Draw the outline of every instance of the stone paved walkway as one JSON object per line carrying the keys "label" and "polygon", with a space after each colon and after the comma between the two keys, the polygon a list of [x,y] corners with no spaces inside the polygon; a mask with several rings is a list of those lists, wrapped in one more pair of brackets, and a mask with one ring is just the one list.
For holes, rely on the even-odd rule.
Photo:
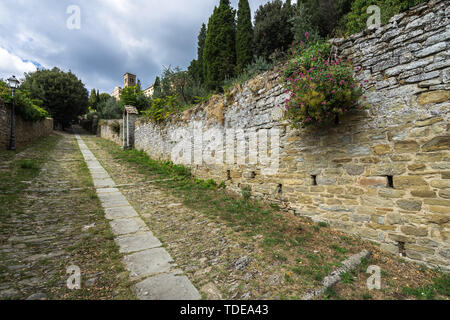
{"label": "stone paved walkway", "polygon": [[[101,300],[122,299],[135,299],[127,271],[121,260],[121,256],[100,203],[95,194],[89,172],[73,134],[60,132],[48,138],[40,140],[3,162],[4,153],[0,154],[0,176],[4,178],[0,182],[0,299],[97,299]],[[81,271],[81,290],[69,290],[66,285],[69,275],[65,272],[70,265],[79,266]],[[45,160],[37,176],[22,181],[23,171],[32,169],[20,169],[20,161],[35,161]],[[24,185],[14,201],[9,205],[4,202],[20,183]]]}
{"label": "stone paved walkway", "polygon": [[91,173],[98,196],[106,213],[106,218],[110,220],[111,229],[115,235],[115,241],[120,247],[120,252],[125,254],[124,261],[130,273],[132,280],[140,280],[135,286],[135,291],[138,298],[144,300],[197,300],[201,298],[200,294],[187,277],[183,275],[181,270],[177,270],[173,260],[169,253],[163,248],[161,243],[153,234],[138,214],[119,190],[109,175],[86,145],[80,136],[76,135],[79,146]]}

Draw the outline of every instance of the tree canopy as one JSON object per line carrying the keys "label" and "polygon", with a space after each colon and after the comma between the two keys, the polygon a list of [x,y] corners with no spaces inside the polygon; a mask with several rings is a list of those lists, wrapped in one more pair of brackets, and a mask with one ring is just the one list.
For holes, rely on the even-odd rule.
{"label": "tree canopy", "polygon": [[124,106],[128,105],[135,106],[139,112],[146,109],[150,106],[150,102],[144,94],[139,85],[135,85],[137,86],[130,86],[123,89],[120,97],[119,104],[119,105],[123,111]]}
{"label": "tree canopy", "polygon": [[293,41],[292,24],[291,19],[295,13],[295,8],[289,0],[285,4],[280,0],[274,0],[272,1],[260,6],[255,14],[254,37],[254,54],[269,59],[273,53],[278,52],[285,53]]}
{"label": "tree canopy", "polygon": [[50,114],[54,119],[56,123],[60,123],[64,127],[68,125],[72,120],[76,120],[78,116],[87,113],[89,103],[88,92],[81,80],[76,77],[72,72],[65,72],[55,67],[50,70],[46,69],[27,74],[24,81],[21,86],[21,89],[27,90],[32,98],[42,100],[45,107]]}
{"label": "tree canopy", "polygon": [[236,34],[235,11],[231,6],[229,0],[220,0],[219,6],[215,8],[213,13],[209,19],[203,55],[203,70],[205,82],[209,89],[215,89],[219,88],[223,80],[234,75],[236,59]]}
{"label": "tree canopy", "polygon": [[253,58],[253,28],[251,18],[251,12],[248,0],[239,0],[237,18],[236,46],[236,55],[237,73],[242,72],[247,65],[250,64]]}

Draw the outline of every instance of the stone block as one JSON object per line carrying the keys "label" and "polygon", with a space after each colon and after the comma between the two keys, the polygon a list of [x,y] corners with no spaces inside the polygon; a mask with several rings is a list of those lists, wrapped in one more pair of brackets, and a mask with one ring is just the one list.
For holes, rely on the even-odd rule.
{"label": "stone block", "polygon": [[414,164],[408,165],[408,169],[411,171],[421,171],[425,169],[426,168],[425,164],[421,163],[423,164]]}
{"label": "stone block", "polygon": [[351,214],[350,216],[350,220],[354,222],[369,222],[371,218],[369,217],[371,216],[365,215],[355,214]]}
{"label": "stone block", "polygon": [[450,220],[450,215],[446,214],[428,214],[427,217],[428,221],[440,225],[442,225],[449,222]]}
{"label": "stone block", "polygon": [[410,250],[413,251],[423,254],[433,255],[435,252],[435,250],[431,248],[426,247],[408,243],[404,245],[407,252]]}
{"label": "stone block", "polygon": [[401,198],[406,194],[405,191],[393,189],[391,188],[382,188],[384,189],[379,189],[378,194],[380,197],[387,198]]}
{"label": "stone block", "polygon": [[399,189],[409,189],[415,187],[424,187],[428,186],[427,182],[420,176],[397,176],[399,177],[394,176],[393,178],[394,188]]}
{"label": "stone block", "polygon": [[186,276],[177,275],[176,273],[171,273],[169,274],[163,274],[148,278],[137,284],[135,287],[136,294],[139,299],[144,300],[200,300],[201,296],[196,288],[192,284]]}
{"label": "stone block", "polygon": [[395,233],[389,233],[388,235],[391,240],[398,242],[402,242],[407,243],[409,242],[414,243],[415,241],[415,239],[406,235]]}
{"label": "stone block", "polygon": [[450,259],[450,248],[441,248],[443,249],[439,250],[439,254],[443,257],[447,259]]}
{"label": "stone block", "polygon": [[428,231],[427,229],[423,227],[405,226],[401,226],[401,230],[404,234],[409,235],[423,237],[428,235]]}
{"label": "stone block", "polygon": [[392,151],[391,147],[389,145],[383,144],[379,144],[381,145],[377,145],[372,148],[373,152],[377,155],[381,155],[390,154]]}
{"label": "stone block", "polygon": [[397,255],[399,254],[399,250],[398,246],[391,244],[386,243],[382,243],[380,246],[380,249],[383,251],[385,251],[395,255]]}
{"label": "stone block", "polygon": [[399,224],[403,223],[403,220],[402,215],[401,215],[397,213],[390,213],[386,215],[387,219],[387,222],[392,225]]}
{"label": "stone block", "polygon": [[435,198],[437,197],[435,192],[431,190],[427,189],[417,189],[415,190],[411,190],[411,195],[415,197],[424,198]]}
{"label": "stone block", "polygon": [[430,185],[435,188],[442,189],[450,189],[450,180],[444,179],[440,179],[442,180],[435,180],[431,181]]}
{"label": "stone block", "polygon": [[430,206],[429,209],[432,212],[437,213],[450,214],[450,207],[448,206]]}
{"label": "stone block", "polygon": [[440,197],[446,199],[450,199],[450,190],[440,190],[438,194],[439,196]]}
{"label": "stone block", "polygon": [[432,104],[435,104],[447,101],[450,99],[450,91],[444,90],[439,90],[435,91],[431,91],[420,94],[417,100],[418,104],[421,106]]}
{"label": "stone block", "polygon": [[406,140],[408,141],[399,141],[394,143],[394,148],[395,152],[402,153],[409,153],[416,152],[420,150],[419,144],[415,141],[411,140]]}
{"label": "stone block", "polygon": [[388,182],[387,177],[364,177],[359,180],[359,184],[366,187],[380,187],[385,188],[388,186]]}
{"label": "stone block", "polygon": [[426,143],[422,146],[422,151],[427,152],[432,152],[442,150],[450,150],[450,135],[448,136],[442,136],[436,137]]}
{"label": "stone block", "polygon": [[344,168],[346,172],[350,175],[360,175],[364,173],[365,167],[360,165],[350,164],[346,165],[344,165]]}
{"label": "stone block", "polygon": [[445,50],[447,47],[447,46],[446,42],[440,42],[430,46],[429,46],[423,49],[416,53],[416,56],[420,58],[421,57],[425,57],[438,52]]}
{"label": "stone block", "polygon": [[399,200],[396,202],[397,206],[404,210],[411,211],[420,211],[422,208],[422,202],[417,200],[407,200],[401,199],[403,200]]}
{"label": "stone block", "polygon": [[170,271],[172,267],[173,260],[168,253],[164,248],[154,248],[124,256],[124,261],[127,267],[130,272],[131,278],[134,279],[156,274]]}
{"label": "stone block", "polygon": [[131,253],[153,248],[159,247],[163,244],[150,232],[146,232],[132,235],[121,236],[115,239],[116,243],[119,245],[121,253]]}

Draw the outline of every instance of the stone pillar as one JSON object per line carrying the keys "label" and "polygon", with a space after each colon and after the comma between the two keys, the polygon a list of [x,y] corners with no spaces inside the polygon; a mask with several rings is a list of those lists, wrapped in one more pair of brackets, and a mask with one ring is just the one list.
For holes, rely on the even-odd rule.
{"label": "stone pillar", "polygon": [[123,119],[123,149],[132,149],[134,146],[134,137],[135,123],[137,119],[138,116],[138,112],[136,108],[132,106],[125,106],[124,110]]}

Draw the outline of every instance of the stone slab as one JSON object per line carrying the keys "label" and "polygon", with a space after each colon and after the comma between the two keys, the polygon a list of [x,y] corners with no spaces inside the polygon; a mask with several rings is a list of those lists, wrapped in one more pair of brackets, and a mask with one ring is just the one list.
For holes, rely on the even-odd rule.
{"label": "stone slab", "polygon": [[99,180],[111,179],[108,173],[106,172],[92,172],[91,170],[91,175],[94,180],[94,181]]}
{"label": "stone slab", "polygon": [[152,232],[146,232],[144,233],[136,234],[124,236],[121,236],[115,239],[116,243],[119,245],[121,253],[131,253],[159,247],[163,244],[155,237]]}
{"label": "stone slab", "polygon": [[112,193],[119,192],[119,189],[117,188],[101,188],[97,189],[97,194],[101,194]]}
{"label": "stone slab", "polygon": [[149,231],[148,228],[144,222],[139,218],[129,218],[127,219],[118,219],[110,221],[110,225],[113,233],[116,235],[122,235],[136,233],[140,231]]}
{"label": "stone slab", "polygon": [[98,161],[91,161],[89,162],[85,162],[87,163],[87,167],[91,170],[96,169],[103,169],[103,168]]}
{"label": "stone slab", "polygon": [[126,206],[126,207],[106,208],[105,211],[105,215],[107,219],[111,220],[127,218],[138,217],[138,215],[136,211],[130,206]]}
{"label": "stone slab", "polygon": [[101,202],[104,209],[111,208],[115,208],[126,207],[130,206],[129,202],[126,200],[105,200]]}
{"label": "stone slab", "polygon": [[98,174],[102,173],[107,174],[107,171],[103,168],[93,168],[95,169],[90,169],[90,172],[93,173]]}
{"label": "stone slab", "polygon": [[124,257],[124,261],[127,267],[130,272],[131,277],[135,279],[152,275],[169,272],[171,271],[173,259],[164,248],[155,248],[139,252],[128,255]]}
{"label": "stone slab", "polygon": [[163,274],[152,277],[142,281],[135,285],[135,291],[138,299],[143,300],[200,300],[201,296],[196,288],[192,284],[186,276],[179,276],[173,273],[168,274]]}
{"label": "stone slab", "polygon": [[118,192],[110,193],[102,193],[98,194],[99,199],[103,202],[114,201],[116,202],[123,201],[121,202],[126,201],[128,200],[123,196],[121,192],[117,191]]}
{"label": "stone slab", "polygon": [[94,181],[94,186],[97,188],[114,187],[115,185],[114,181],[112,179],[108,178],[109,179],[95,180]]}

